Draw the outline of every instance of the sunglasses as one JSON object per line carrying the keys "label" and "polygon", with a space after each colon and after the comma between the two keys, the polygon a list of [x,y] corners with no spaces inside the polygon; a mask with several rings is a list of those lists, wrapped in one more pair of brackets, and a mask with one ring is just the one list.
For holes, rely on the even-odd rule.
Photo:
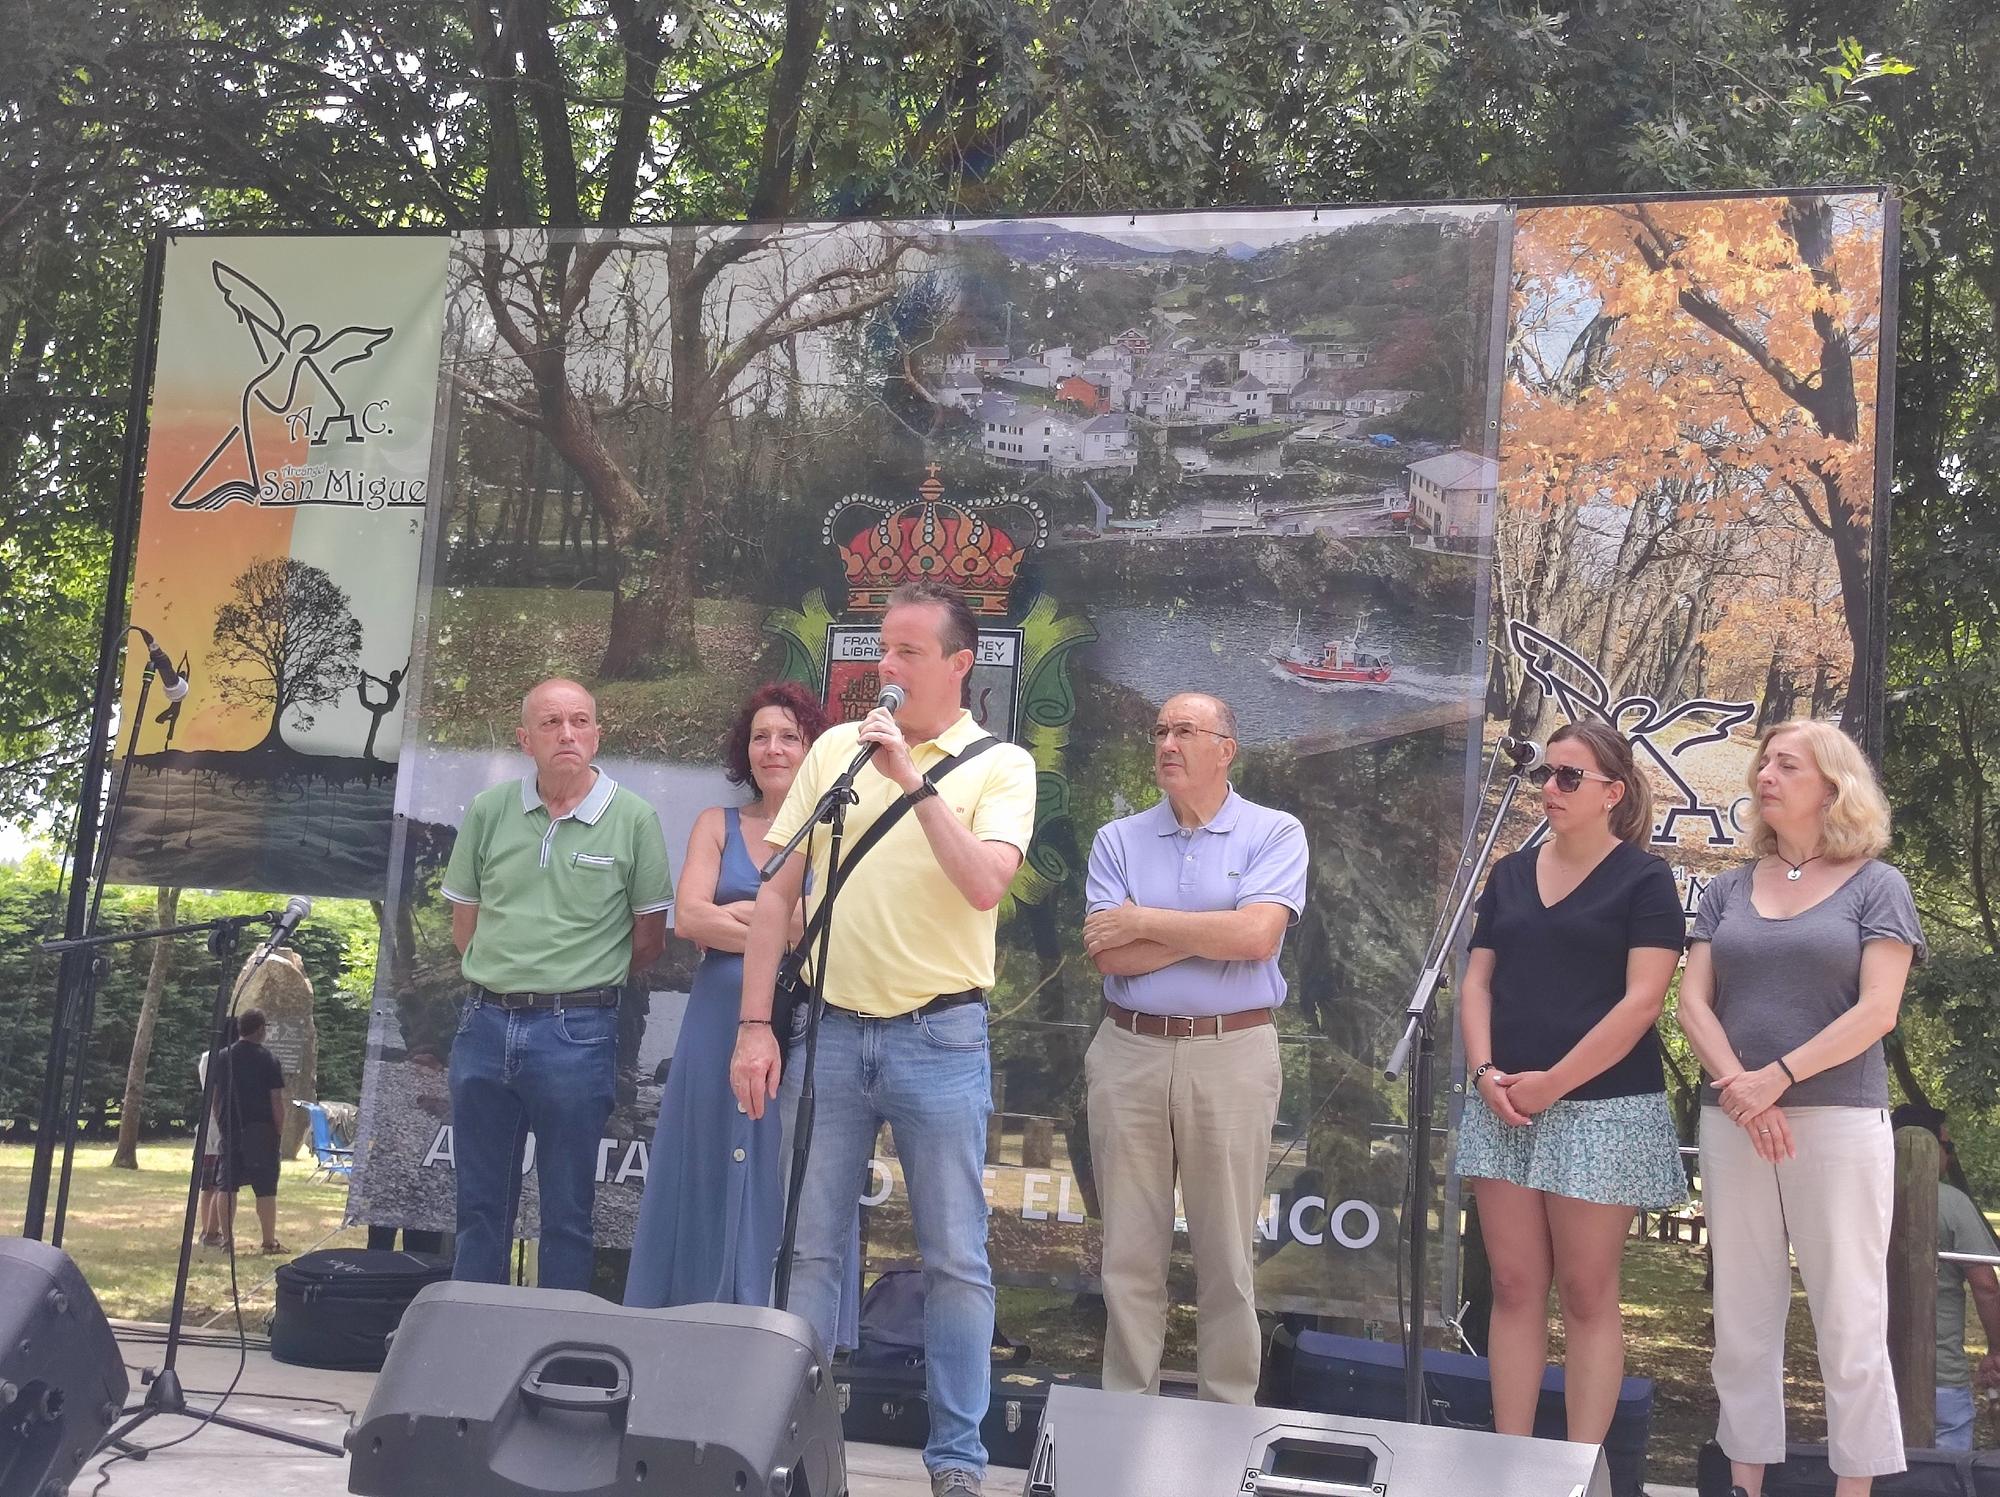
{"label": "sunglasses", "polygon": [[1544,764],[1531,771],[1527,777],[1534,786],[1542,789],[1552,780],[1563,793],[1575,793],[1587,778],[1609,784],[1617,782],[1611,777],[1572,765],[1557,766]]}

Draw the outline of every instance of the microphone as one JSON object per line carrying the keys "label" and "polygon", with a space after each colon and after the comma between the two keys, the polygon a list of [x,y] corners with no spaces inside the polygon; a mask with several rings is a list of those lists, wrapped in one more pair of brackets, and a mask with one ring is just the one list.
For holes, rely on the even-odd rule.
{"label": "microphone", "polygon": [[[900,710],[906,699],[906,692],[899,684],[885,683],[880,689],[876,705],[877,709],[885,709],[893,715]],[[842,778],[849,781],[871,758],[877,746],[872,742],[863,744]]]}
{"label": "microphone", "polygon": [[1513,761],[1513,772],[1520,773],[1534,769],[1545,761],[1546,755],[1543,745],[1531,739],[1508,735],[1499,740],[1499,749]]}
{"label": "microphone", "polygon": [[300,924],[311,913],[312,901],[304,896],[294,896],[289,899],[284,910],[278,917],[271,933],[259,955],[260,962],[276,951],[293,935]]}
{"label": "microphone", "polygon": [[143,641],[159,679],[164,693],[169,702],[178,702],[186,696],[189,688],[187,681],[177,671],[167,653],[157,642],[154,636],[144,628],[133,626]]}

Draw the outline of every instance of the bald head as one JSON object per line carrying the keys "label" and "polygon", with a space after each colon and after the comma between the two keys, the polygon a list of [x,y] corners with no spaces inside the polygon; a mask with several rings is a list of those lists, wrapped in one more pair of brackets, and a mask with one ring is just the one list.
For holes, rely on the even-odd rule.
{"label": "bald head", "polygon": [[595,703],[593,694],[579,683],[569,678],[555,677],[546,679],[529,688],[523,698],[521,708],[521,725],[525,728],[531,725],[538,707],[546,704],[546,698],[552,693],[560,697],[580,697],[595,719]]}
{"label": "bald head", "polygon": [[559,793],[562,787],[589,775],[599,747],[599,728],[592,694],[577,682],[562,677],[539,682],[523,698],[521,723],[516,735],[520,747],[536,762],[538,783],[545,795]]}
{"label": "bald head", "polygon": [[1171,709],[1178,714],[1181,710],[1192,709],[1201,724],[1233,740],[1237,735],[1237,725],[1234,712],[1227,703],[1215,696],[1200,692],[1183,692],[1171,697],[1161,710],[1163,719]]}

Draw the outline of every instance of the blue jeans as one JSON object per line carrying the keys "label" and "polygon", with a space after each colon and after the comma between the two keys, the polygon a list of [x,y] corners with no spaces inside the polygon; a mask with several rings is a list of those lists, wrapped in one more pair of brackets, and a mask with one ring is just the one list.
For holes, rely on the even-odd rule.
{"label": "blue jeans", "polygon": [[1974,1393],[1971,1385],[1956,1387],[1940,1385],[1935,1388],[1935,1423],[1934,1448],[1955,1451],[1968,1451],[1972,1450],[1975,1406]]}
{"label": "blue jeans", "polygon": [[[799,1214],[789,1308],[810,1323],[823,1347],[831,1347],[854,1214],[880,1123],[889,1123],[904,1176],[925,1282],[925,1360],[930,1432],[923,1458],[928,1470],[963,1469],[983,1476],[987,1456],[978,1431],[988,1406],[995,1303],[986,1245],[987,1214],[983,1174],[991,1089],[985,1008],[973,1002],[926,1015],[874,1020],[828,1006],[819,1034],[815,1073],[816,1115]],[[792,1062],[784,1071],[782,1099],[794,1103],[802,1083],[801,1066]]]}
{"label": "blue jeans", "polygon": [[593,1257],[592,1208],[600,1139],[613,1105],[618,1021],[616,1007],[507,1010],[469,997],[449,1058],[456,1188],[456,1242],[453,1278],[464,1281],[505,1283],[521,1191],[523,1151],[530,1133],[534,1138],[540,1217],[539,1285],[546,1288],[588,1289]]}

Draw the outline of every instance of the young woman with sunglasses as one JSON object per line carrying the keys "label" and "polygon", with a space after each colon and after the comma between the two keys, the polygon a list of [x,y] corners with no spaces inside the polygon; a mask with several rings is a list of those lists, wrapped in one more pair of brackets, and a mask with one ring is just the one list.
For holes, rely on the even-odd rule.
{"label": "young woman with sunglasses", "polygon": [[1671,1207],[1686,1197],[1655,1027],[1685,937],[1684,919],[1672,872],[1646,848],[1652,825],[1651,793],[1624,737],[1603,724],[1582,721],[1557,730],[1535,775],[1550,836],[1496,862],[1481,897],[1458,1011],[1470,1083],[1459,1140],[1459,1169],[1473,1184],[1494,1289],[1489,1348],[1496,1430],[1531,1435],[1547,1356],[1549,1287],[1555,1284],[1565,1332],[1567,1438],[1601,1443],[1615,1413],[1624,1364],[1620,1295],[1621,1254],[1635,1209]]}

